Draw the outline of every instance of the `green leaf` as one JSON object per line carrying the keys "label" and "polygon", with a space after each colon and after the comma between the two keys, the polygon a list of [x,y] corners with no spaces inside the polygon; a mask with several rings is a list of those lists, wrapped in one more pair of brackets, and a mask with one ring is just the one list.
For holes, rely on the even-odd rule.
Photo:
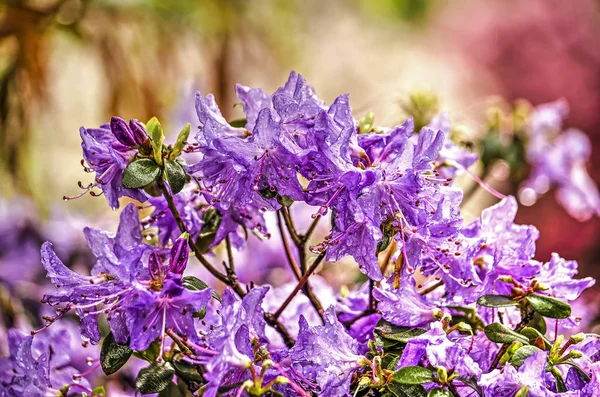
{"label": "green leaf", "polygon": [[186,183],[186,174],[182,166],[178,163],[172,160],[165,159],[165,169],[166,179],[171,189],[173,194],[177,194],[182,190]]}
{"label": "green leaf", "polygon": [[510,296],[502,295],[483,295],[477,300],[477,304],[481,306],[495,308],[517,306],[519,302],[512,300]]}
{"label": "green leaf", "polygon": [[173,148],[169,155],[169,159],[173,160],[180,155],[184,148],[185,143],[189,136],[191,127],[189,123],[187,123],[180,132],[177,138],[176,142],[173,146]]}
{"label": "green leaf", "polygon": [[100,360],[103,371],[106,375],[110,375],[116,372],[124,365],[125,365],[131,356],[133,351],[127,344],[117,344],[111,331],[104,339],[102,345],[100,355]]}
{"label": "green leaf", "polygon": [[125,168],[122,179],[122,184],[124,188],[133,189],[138,188],[142,188],[150,184],[156,180],[160,174],[160,167],[155,162],[150,159],[144,158],[134,160]]}
{"label": "green leaf", "polygon": [[516,397],[527,397],[528,395],[528,386],[523,386],[517,393],[515,396]]}
{"label": "green leaf", "polygon": [[552,345],[548,339],[541,333],[536,329],[531,327],[526,327],[520,331],[520,333],[528,338],[530,344],[533,344],[538,337],[541,337],[544,342],[544,343],[546,350],[550,349]]}
{"label": "green leaf", "polygon": [[556,368],[558,367],[552,367],[551,371],[550,371],[554,377],[556,381],[556,389],[558,393],[562,393],[567,392],[567,388],[562,377],[561,372]]}
{"label": "green leaf", "polygon": [[168,387],[174,375],[175,371],[169,363],[162,364],[154,361],[150,366],[141,369],[135,382],[136,388],[139,391],[143,394],[159,393]]}
{"label": "green leaf", "polygon": [[450,391],[439,388],[435,388],[431,390],[430,390],[426,397],[453,397],[452,393]]}
{"label": "green leaf", "polygon": [[421,335],[427,331],[424,329],[418,328],[400,327],[392,324],[383,319],[381,319],[376,326],[374,330],[375,334],[385,339],[391,340],[397,342],[407,343],[411,339]]}
{"label": "green leaf", "polygon": [[181,390],[178,385],[177,385],[173,382],[169,382],[169,383],[166,388],[161,391],[158,395],[158,397],[186,397],[186,393],[184,395],[185,389]]}
{"label": "green leaf", "polygon": [[216,233],[219,227],[221,222],[222,216],[219,211],[214,208],[210,208],[202,213],[202,227],[199,235],[195,243],[197,247],[201,253],[205,253],[209,251],[212,243],[213,243],[216,236]]}
{"label": "green leaf", "polygon": [[516,350],[510,359],[509,362],[515,366],[520,367],[527,358],[533,354],[542,351],[535,346],[529,345],[525,345]]}
{"label": "green leaf", "polygon": [[106,397],[107,395],[106,391],[104,387],[105,386],[96,386],[92,391],[92,396],[95,397]]}
{"label": "green leaf", "polygon": [[485,333],[489,340],[496,343],[501,343],[505,344],[515,342],[513,341],[518,341],[524,344],[529,344],[529,339],[523,335],[519,334],[499,323],[492,323],[485,328]]}
{"label": "green leaf", "polygon": [[156,117],[153,117],[146,125],[146,129],[149,136],[152,142],[153,151],[155,160],[157,164],[162,165],[162,146],[165,138],[162,126]]}
{"label": "green leaf", "polygon": [[571,308],[569,304],[558,299],[552,297],[535,294],[527,296],[527,302],[531,305],[534,310],[543,316],[551,318],[560,319],[568,318],[571,314]]}
{"label": "green leaf", "polygon": [[417,366],[407,366],[400,369],[393,373],[392,378],[393,381],[403,384],[418,385],[434,381],[434,377],[432,371],[426,368]]}
{"label": "green leaf", "polygon": [[235,128],[244,128],[247,122],[248,121],[244,118],[245,119],[239,119],[229,122],[230,126],[234,127]]}
{"label": "green leaf", "polygon": [[374,123],[374,115],[372,111],[369,111],[359,122],[359,134],[364,134],[368,133],[372,130]]}
{"label": "green leaf", "polygon": [[[201,291],[210,287],[203,281],[194,276],[186,276],[182,278],[184,288],[193,291]],[[221,298],[218,293],[213,290],[212,289],[211,293],[214,298],[220,302],[221,302]]]}
{"label": "green leaf", "polygon": [[427,391],[420,385],[412,385],[396,383],[391,383],[386,386],[390,392],[392,392],[395,397],[427,397]]}
{"label": "green leaf", "polygon": [[197,367],[189,363],[182,361],[173,361],[172,364],[179,379],[183,380],[191,391],[197,391],[204,382],[203,378]]}

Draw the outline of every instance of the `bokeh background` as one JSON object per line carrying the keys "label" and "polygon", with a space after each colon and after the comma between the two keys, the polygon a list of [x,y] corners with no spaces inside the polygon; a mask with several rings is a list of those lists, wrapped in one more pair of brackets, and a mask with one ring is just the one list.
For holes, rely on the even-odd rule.
{"label": "bokeh background", "polygon": [[[114,230],[118,215],[109,210],[103,198],[86,197],[64,202],[62,196],[78,194],[77,181],[92,182],[81,166],[79,126],[98,126],[114,115],[145,120],[157,115],[173,137],[187,121],[195,125],[194,92],[214,93],[227,119],[234,120],[242,113],[232,90],[236,82],[272,91],[282,84],[292,68],[305,76],[323,99],[330,103],[337,95],[348,91],[357,118],[372,110],[377,124],[392,125],[406,118],[406,102],[415,91],[437,93],[441,110],[447,111],[455,125],[460,125],[466,142],[483,139],[490,105],[506,106],[521,98],[535,105],[566,97],[572,110],[565,126],[583,129],[593,141],[594,155],[588,169],[595,181],[600,181],[600,2],[593,0],[299,0],[295,1],[273,0],[1,0],[0,7],[0,300],[6,317],[7,295],[31,296],[32,274],[40,271],[38,248],[43,239],[53,240],[74,265],[90,266],[90,259],[79,231],[86,224]],[[552,251],[579,262],[582,276],[600,277],[600,221],[597,217],[584,223],[572,219],[549,193],[531,207],[521,207],[516,221],[535,225],[541,230],[537,258],[547,261]],[[516,194],[518,185],[499,166],[486,175],[487,181],[504,194]],[[464,213],[469,220],[497,199],[484,192],[476,192]],[[586,298],[596,300],[594,290]],[[20,286],[15,281],[29,280]]]}

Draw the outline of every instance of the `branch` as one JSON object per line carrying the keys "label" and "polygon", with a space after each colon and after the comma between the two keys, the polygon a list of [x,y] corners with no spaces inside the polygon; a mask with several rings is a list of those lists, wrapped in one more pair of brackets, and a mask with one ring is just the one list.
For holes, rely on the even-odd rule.
{"label": "branch", "polygon": [[273,315],[274,319],[277,319],[291,302],[299,291],[303,288],[311,274],[315,271],[325,257],[327,251],[323,251],[313,262],[308,270],[307,270],[299,281],[298,284],[281,306]]}
{"label": "branch", "polygon": [[[225,275],[218,271],[203,255],[193,241],[189,239],[189,245],[192,250],[203,266],[216,278],[220,281],[229,286],[241,297],[246,296],[246,291],[240,286],[234,273],[229,275]],[[282,337],[287,347],[292,347],[295,342],[284,325],[277,320],[277,316],[275,316],[270,313],[265,313],[264,317],[266,322],[276,330]],[[180,215],[176,207],[172,197],[162,180],[158,180],[157,184],[167,202],[169,208],[174,217],[179,228],[182,233],[187,231]]]}

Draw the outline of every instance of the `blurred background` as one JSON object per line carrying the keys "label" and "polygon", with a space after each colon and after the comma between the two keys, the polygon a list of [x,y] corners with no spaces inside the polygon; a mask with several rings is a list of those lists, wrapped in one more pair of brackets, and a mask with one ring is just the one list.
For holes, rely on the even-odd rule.
{"label": "blurred background", "polygon": [[[571,109],[565,126],[576,127],[587,133],[593,144],[593,155],[588,170],[595,181],[600,180],[600,2],[593,0],[327,0],[286,1],[282,0],[0,0],[0,253],[3,285],[40,271],[38,248],[43,239],[52,239],[73,264],[91,264],[80,230],[86,224],[115,230],[118,213],[110,212],[103,198],[85,196],[78,200],[63,201],[63,195],[78,194],[77,182],[91,182],[79,164],[81,160],[79,126],[93,127],[107,122],[112,114],[144,121],[157,115],[173,138],[185,123],[197,124],[194,108],[194,92],[214,93],[226,118],[233,120],[242,115],[233,92],[235,83],[264,88],[269,93],[283,84],[291,69],[301,72],[328,104],[338,95],[349,91],[356,118],[373,111],[377,125],[394,125],[413,112],[410,96],[419,91],[436,95],[435,109],[447,112],[455,126],[459,126],[463,143],[477,151],[489,130],[490,108],[509,109],[519,98],[535,105],[566,97]],[[580,275],[600,277],[600,219],[578,222],[558,206],[553,194],[547,194],[531,207],[521,206],[516,222],[536,225],[541,231],[537,254],[538,260],[547,261],[552,251],[580,262]],[[499,166],[486,173],[486,180],[504,194],[517,194],[522,163],[508,170]],[[476,192],[464,212],[468,221],[497,200],[485,192]],[[3,295],[19,294],[17,287],[3,288]]]}

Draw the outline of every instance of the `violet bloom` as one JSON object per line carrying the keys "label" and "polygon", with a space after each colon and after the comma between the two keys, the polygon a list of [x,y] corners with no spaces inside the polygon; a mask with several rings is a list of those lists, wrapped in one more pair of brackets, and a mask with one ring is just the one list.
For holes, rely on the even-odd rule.
{"label": "violet bloom", "polygon": [[293,369],[307,378],[314,379],[319,387],[319,396],[332,397],[341,397],[347,395],[352,377],[355,371],[360,368],[360,362],[363,357],[358,354],[358,344],[346,331],[344,327],[337,319],[334,308],[330,307],[325,313],[325,324],[313,327],[309,326],[303,315],[300,319],[300,330],[296,344],[290,351],[289,357],[291,360]]}
{"label": "violet bloom", "polygon": [[[451,138],[451,129],[449,119],[445,112],[433,118],[427,127],[437,131],[442,131],[445,137],[443,145],[436,160],[437,168],[443,178],[453,178],[463,169],[467,169],[477,161],[478,157],[477,153],[465,149],[453,142]],[[460,165],[457,168],[456,164]]]}
{"label": "violet bloom", "polygon": [[82,141],[83,158],[89,167],[85,169],[96,173],[95,182],[90,187],[99,187],[103,192],[110,207],[114,209],[119,208],[119,197],[126,196],[142,202],[146,200],[146,195],[141,189],[127,189],[122,186],[122,173],[135,154],[135,142],[129,142],[129,133],[133,139],[133,133],[130,128],[122,119],[114,118],[110,125],[105,124],[97,128],[80,128],[80,134]]}
{"label": "violet bloom", "polygon": [[397,365],[397,369],[408,366],[416,366],[423,362],[426,362],[435,368],[442,367],[455,373],[466,380],[473,377],[478,378],[482,371],[478,363],[474,362],[467,349],[462,344],[449,338],[442,326],[442,322],[435,322],[430,325],[430,329],[425,333],[409,340]]}
{"label": "violet bloom", "polygon": [[568,106],[565,100],[559,100],[555,102],[538,106],[531,117],[529,141],[527,147],[527,160],[531,166],[531,170],[528,180],[524,182],[519,193],[519,199],[527,205],[535,203],[537,197],[547,192],[554,184],[557,188],[556,196],[559,203],[575,218],[584,222],[595,215],[600,215],[600,195],[596,184],[587,173],[586,165],[591,155],[591,143],[588,137],[580,131],[573,129],[562,131],[562,122],[568,113]]}
{"label": "violet bloom", "polygon": [[44,300],[53,307],[62,303],[66,304],[65,310],[75,309],[81,320],[80,329],[83,338],[97,344],[101,337],[98,328],[98,318],[101,313],[108,313],[108,320],[116,340],[121,343],[126,343],[129,337],[123,305],[131,298],[134,290],[133,281],[140,277],[149,278],[148,274],[144,275],[142,259],[147,260],[147,254],[155,248],[142,243],[141,227],[135,205],[129,204],[121,214],[119,228],[116,234],[90,228],[84,230],[89,245],[97,261],[92,270],[90,276],[83,276],[68,269],[55,254],[51,243],[47,242],[42,245],[42,263],[57,291],[46,294]]}
{"label": "violet bloom", "polygon": [[43,397],[50,394],[57,395],[64,386],[68,386],[70,391],[78,393],[85,392],[91,392],[87,379],[78,377],[74,380],[73,376],[79,372],[70,365],[69,348],[69,339],[67,333],[61,334],[59,338],[49,334],[39,335],[34,338],[13,328],[9,332],[9,341],[10,353],[9,357],[0,358],[0,380],[2,387],[0,391],[1,396],[20,396]]}
{"label": "violet bloom", "polygon": [[[161,245],[166,246],[171,241],[175,241],[182,233],[178,226],[174,217],[168,207],[166,200],[163,196],[151,197],[147,200],[154,207],[153,211],[148,218],[144,220],[145,227],[156,227],[158,230],[158,239]],[[189,189],[185,189],[172,198],[188,233],[194,242],[200,233],[202,226],[202,216],[201,207],[206,205],[203,201],[200,195]]]}
{"label": "violet bloom", "polygon": [[204,376],[207,381],[207,389],[202,396],[209,397],[217,396],[217,391],[220,386],[232,384],[249,379],[250,375],[249,369],[255,361],[253,346],[253,340],[260,346],[268,343],[265,333],[264,311],[261,306],[264,297],[270,287],[265,286],[251,290],[243,299],[236,297],[231,289],[226,289],[223,294],[220,314],[222,323],[211,327],[211,332],[205,337],[209,348]]}
{"label": "violet bloom", "polygon": [[373,295],[378,302],[377,306],[383,317],[391,323],[399,326],[412,327],[422,327],[442,317],[443,313],[439,307],[427,301],[425,296],[420,295],[416,290],[415,281],[411,274],[404,271],[400,279],[400,288],[394,289],[393,277],[389,280],[382,282],[380,287],[374,289]]}
{"label": "violet bloom", "polygon": [[517,371],[512,365],[506,365],[501,369],[494,369],[491,373],[482,374],[477,384],[482,387],[484,396],[496,397],[513,396],[524,387],[528,387],[527,396],[534,397],[547,397],[563,395],[549,390],[546,386],[546,378],[545,373],[547,362],[547,352],[540,351],[527,358]]}

